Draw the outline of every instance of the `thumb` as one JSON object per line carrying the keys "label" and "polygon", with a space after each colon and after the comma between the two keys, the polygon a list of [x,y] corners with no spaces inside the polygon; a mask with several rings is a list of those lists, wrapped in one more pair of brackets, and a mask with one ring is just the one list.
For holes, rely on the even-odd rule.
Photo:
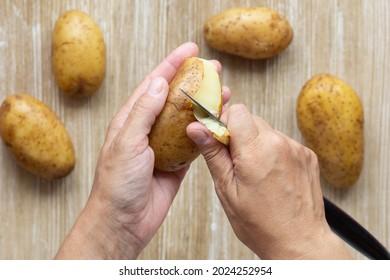
{"label": "thumb", "polygon": [[142,136],[148,135],[157,117],[163,109],[168,93],[168,84],[166,80],[160,77],[155,77],[150,83],[148,87],[145,92],[138,99],[135,103],[126,120],[122,129],[122,137],[125,137],[125,139],[131,139],[134,134]]}
{"label": "thumb", "polygon": [[195,122],[190,124],[187,128],[187,134],[195,143],[205,159],[217,189],[220,188],[224,188],[231,184],[233,180],[234,175],[233,170],[233,164],[228,147],[224,145],[218,141],[214,138],[209,130],[202,124],[198,122]]}

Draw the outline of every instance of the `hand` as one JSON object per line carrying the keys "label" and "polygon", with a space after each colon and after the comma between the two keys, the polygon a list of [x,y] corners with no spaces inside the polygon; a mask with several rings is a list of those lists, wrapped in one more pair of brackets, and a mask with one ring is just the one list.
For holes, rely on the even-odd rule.
{"label": "hand", "polygon": [[[93,187],[88,201],[80,216],[65,240],[55,258],[108,259],[136,259],[141,251],[150,241],[164,220],[187,170],[186,168],[175,172],[161,172],[154,169],[154,154],[148,143],[148,135],[156,118],[163,108],[168,94],[168,85],[174,77],[178,69],[187,57],[198,55],[198,47],[192,43],[186,43],[175,50],[137,87],[110,123],[105,142],[101,150],[97,165]],[[224,103],[230,98],[230,90],[224,86]],[[213,61],[219,72],[222,66],[217,61]]]}
{"label": "hand", "polygon": [[187,129],[188,134],[198,146],[205,158],[214,181],[217,194],[237,237],[262,259],[337,259],[350,258],[349,254],[341,240],[332,233],[325,219],[322,193],[320,184],[318,162],[315,154],[310,150],[292,139],[273,129],[261,118],[250,114],[244,105],[233,105],[222,114],[222,121],[226,123],[231,134],[230,146],[226,147],[215,140],[204,126],[199,123],[193,123]]}
{"label": "hand", "polygon": [[157,116],[163,108],[168,92],[168,84],[174,77],[178,69],[187,57],[198,55],[198,47],[192,43],[186,43],[176,49],[155,69],[141,82],[112,120],[109,126],[104,145],[101,150],[96,169],[93,187],[87,203],[80,216],[57,253],[56,258],[85,259],[135,259],[153,236],[163,221],[183,179],[186,170],[170,173],[154,172],[154,153],[148,145],[148,134]]}

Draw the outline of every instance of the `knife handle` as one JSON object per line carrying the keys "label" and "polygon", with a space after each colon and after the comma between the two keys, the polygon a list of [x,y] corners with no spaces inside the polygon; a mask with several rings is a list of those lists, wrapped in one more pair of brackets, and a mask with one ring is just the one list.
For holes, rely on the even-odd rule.
{"label": "knife handle", "polygon": [[333,231],[340,237],[350,245],[370,259],[381,260],[390,260],[390,254],[388,250],[371,234],[362,226],[355,220],[333,203],[324,197],[325,215],[328,223]]}

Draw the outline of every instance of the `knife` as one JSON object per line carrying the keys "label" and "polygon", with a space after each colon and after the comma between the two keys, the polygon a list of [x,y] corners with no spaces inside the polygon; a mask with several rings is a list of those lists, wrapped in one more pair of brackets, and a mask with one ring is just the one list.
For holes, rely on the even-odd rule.
{"label": "knife", "polygon": [[[334,232],[341,238],[351,246],[370,259],[385,260],[390,260],[390,252],[370,233],[366,229],[350,216],[340,208],[325,197],[323,197],[326,219],[333,232]],[[201,104],[188,94],[181,88],[179,89],[189,98],[192,103],[196,105],[205,113],[210,117],[224,126],[225,126],[219,119],[210,112]]]}
{"label": "knife", "polygon": [[205,113],[211,118],[215,121],[219,123],[221,126],[225,127],[227,126],[223,123],[213,114],[201,104],[192,97],[186,92],[183,89],[179,88],[182,92],[183,93],[189,98],[191,102],[197,106]]}
{"label": "knife", "polygon": [[333,203],[324,197],[325,215],[329,225],[334,232],[341,238],[358,251],[370,259],[381,260],[390,260],[390,253],[376,238],[354,219]]}

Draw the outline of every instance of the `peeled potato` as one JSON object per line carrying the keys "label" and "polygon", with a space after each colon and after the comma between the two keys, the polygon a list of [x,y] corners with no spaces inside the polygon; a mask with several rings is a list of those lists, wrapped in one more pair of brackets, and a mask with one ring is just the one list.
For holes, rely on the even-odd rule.
{"label": "peeled potato", "polygon": [[155,155],[155,168],[164,171],[175,171],[183,168],[188,165],[200,155],[199,151],[191,139],[187,136],[186,129],[189,124],[197,120],[203,123],[212,131],[214,136],[223,143],[228,144],[229,138],[229,134],[226,128],[221,126],[199,110],[179,89],[183,90],[205,107],[219,119],[222,109],[222,89],[220,79],[216,67],[212,62],[195,57],[192,57],[185,60],[169,87],[169,92],[165,106],[156,121],[149,135],[149,143],[153,150]]}
{"label": "peeled potato", "polygon": [[72,171],[75,164],[75,160],[74,149],[70,138],[63,124],[50,108],[30,95],[24,94],[16,94],[6,98],[0,108],[0,133],[3,140],[6,145],[12,153],[17,162],[24,168],[34,174],[46,179],[54,179],[66,176]]}
{"label": "peeled potato", "polygon": [[364,150],[363,109],[359,98],[351,87],[337,77],[325,74],[321,74],[315,76],[306,82],[299,96],[297,104],[297,118],[299,128],[307,144],[317,155],[319,162],[321,174],[333,187],[347,187],[353,185],[359,177],[363,166]]}

